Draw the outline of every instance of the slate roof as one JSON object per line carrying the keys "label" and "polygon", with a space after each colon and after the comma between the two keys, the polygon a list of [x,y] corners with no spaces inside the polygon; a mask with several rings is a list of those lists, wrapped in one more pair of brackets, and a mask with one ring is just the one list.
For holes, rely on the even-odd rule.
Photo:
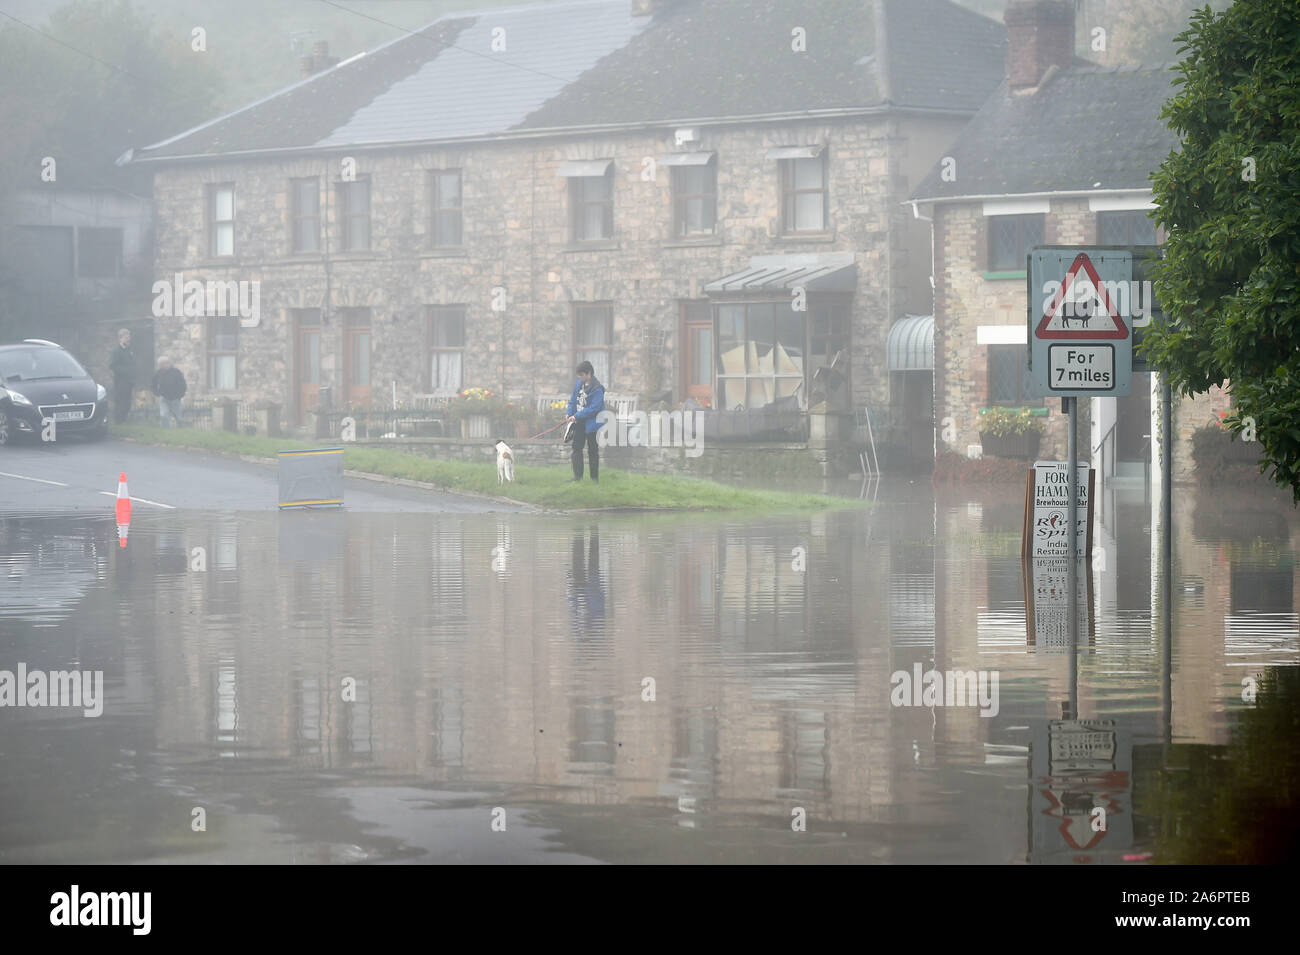
{"label": "slate roof", "polygon": [[1177,135],[1158,118],[1164,103],[1175,91],[1173,66],[1166,64],[1149,67],[1075,67],[1059,72],[1033,95],[1012,95],[1004,83],[974,117],[947,152],[956,161],[954,182],[942,181],[942,164],[935,166],[912,194],[913,201],[937,201],[975,196],[993,196],[1056,192],[1106,191],[1149,187],[1152,173],[1177,145]]}
{"label": "slate roof", "polygon": [[[652,16],[633,16],[631,0],[565,0],[553,3],[452,15],[226,115],[134,153],[135,161],[338,147],[474,140],[537,132],[861,110],[891,106],[973,113],[997,84],[1004,71],[1006,40],[1003,25],[944,0],[671,0]],[[807,52],[793,52],[790,33],[797,25],[807,32]],[[492,52],[493,29],[504,29],[506,50]],[[886,36],[884,57],[876,56],[877,35]]]}

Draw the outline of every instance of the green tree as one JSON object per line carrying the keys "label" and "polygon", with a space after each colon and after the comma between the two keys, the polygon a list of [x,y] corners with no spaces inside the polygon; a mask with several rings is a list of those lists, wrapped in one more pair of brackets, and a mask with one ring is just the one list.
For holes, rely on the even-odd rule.
{"label": "green tree", "polygon": [[1181,137],[1181,147],[1165,160],[1153,178],[1157,220],[1168,232],[1165,260],[1155,266],[1155,286],[1169,323],[1147,334],[1147,355],[1181,395],[1229,385],[1236,407],[1227,424],[1240,434],[1252,418],[1264,451],[1263,467],[1300,502],[1300,82],[1300,5],[1294,0],[1238,0],[1218,15],[1207,7],[1193,14],[1189,29],[1180,35],[1179,90],[1165,106],[1161,116]]}
{"label": "green tree", "polygon": [[41,158],[51,156],[57,162],[57,185],[93,188],[114,177],[114,160],[128,148],[158,141],[212,117],[221,79],[209,59],[191,49],[188,36],[159,32],[126,0],[77,0],[53,12],[47,24],[29,24],[42,32],[0,18],[0,119],[0,169],[4,170],[0,190],[41,187]]}

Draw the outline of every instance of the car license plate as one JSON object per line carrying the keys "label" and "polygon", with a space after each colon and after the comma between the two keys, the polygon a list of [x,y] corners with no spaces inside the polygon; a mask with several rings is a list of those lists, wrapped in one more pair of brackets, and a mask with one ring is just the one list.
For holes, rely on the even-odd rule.
{"label": "car license plate", "polygon": [[76,410],[78,411],[70,411],[56,412],[53,417],[56,422],[61,421],[65,421],[84,420],[84,411]]}

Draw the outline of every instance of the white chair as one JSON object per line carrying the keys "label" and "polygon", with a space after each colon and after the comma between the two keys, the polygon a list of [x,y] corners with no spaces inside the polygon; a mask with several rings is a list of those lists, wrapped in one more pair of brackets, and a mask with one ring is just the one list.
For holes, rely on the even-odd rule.
{"label": "white chair", "polygon": [[566,406],[570,395],[558,394],[543,395],[537,396],[536,407],[537,414],[547,416],[562,413],[562,412],[551,407],[554,402],[563,402]]}
{"label": "white chair", "polygon": [[413,396],[413,407],[422,410],[434,410],[444,408],[457,396],[454,392],[436,392],[430,393],[418,393]]}
{"label": "white chair", "polygon": [[622,421],[629,421],[635,416],[639,399],[635,396],[613,395],[606,393],[605,398],[605,408],[613,411],[617,420]]}

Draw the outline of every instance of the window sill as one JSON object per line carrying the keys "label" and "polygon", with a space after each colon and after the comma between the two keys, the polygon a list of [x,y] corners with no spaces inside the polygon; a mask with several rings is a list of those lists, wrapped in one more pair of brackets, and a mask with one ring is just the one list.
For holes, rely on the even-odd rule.
{"label": "window sill", "polygon": [[564,246],[561,251],[566,253],[573,252],[587,252],[592,251],[615,250],[620,248],[619,243],[615,240],[594,240],[590,241],[573,241]]}
{"label": "window sill", "polygon": [[1022,270],[1019,271],[1010,270],[1006,271],[986,271],[982,273],[983,280],[1024,280],[1026,277],[1026,272]]}
{"label": "window sill", "polygon": [[702,236],[695,238],[676,238],[662,243],[661,248],[721,247],[724,243],[721,236],[715,234]]}
{"label": "window sill", "polygon": [[329,257],[335,262],[360,261],[373,261],[382,259],[385,257],[383,253],[372,250],[358,250],[354,251],[342,252],[335,253]]}
{"label": "window sill", "polygon": [[786,243],[795,242],[803,242],[821,244],[829,244],[836,241],[836,234],[832,232],[793,232],[787,233],[783,232],[774,236],[774,241]]}
{"label": "window sill", "polygon": [[1033,405],[1019,405],[1009,404],[1007,405],[996,405],[979,409],[979,413],[982,414],[995,410],[1008,410],[1013,411],[1028,410],[1031,416],[1038,417],[1048,416],[1051,410],[1045,406]]}
{"label": "window sill", "polygon": [[449,246],[427,249],[419,254],[419,258],[467,258],[468,254],[467,249],[463,246]]}

